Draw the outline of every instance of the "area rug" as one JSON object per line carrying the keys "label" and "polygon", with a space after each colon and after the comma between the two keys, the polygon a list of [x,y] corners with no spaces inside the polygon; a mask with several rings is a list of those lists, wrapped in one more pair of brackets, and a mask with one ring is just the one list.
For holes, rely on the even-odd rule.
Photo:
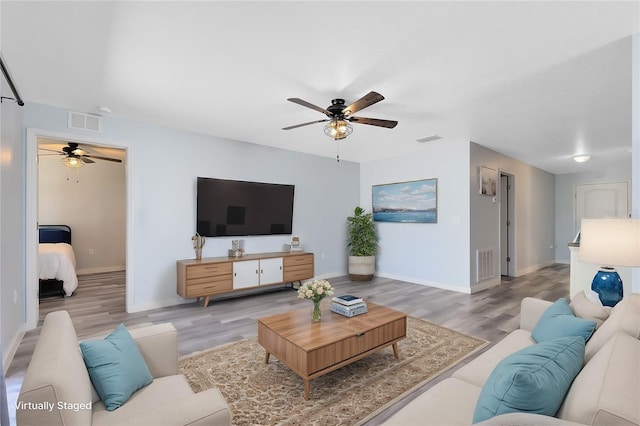
{"label": "area rug", "polygon": [[396,359],[390,347],[311,381],[310,401],[304,399],[304,381],[273,356],[268,364],[264,363],[265,351],[255,338],[239,341],[182,358],[179,363],[180,370],[184,374],[195,392],[218,387],[231,408],[234,426],[261,425],[354,425],[398,401],[404,396],[488,345],[487,341],[473,337],[409,316],[408,321],[407,338],[399,342],[400,361]]}

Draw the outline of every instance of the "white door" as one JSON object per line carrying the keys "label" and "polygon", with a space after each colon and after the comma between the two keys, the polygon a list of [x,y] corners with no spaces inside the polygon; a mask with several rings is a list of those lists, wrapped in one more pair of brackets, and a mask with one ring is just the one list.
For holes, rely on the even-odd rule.
{"label": "white door", "polygon": [[578,232],[582,218],[594,219],[601,218],[624,218],[629,217],[628,210],[628,182],[617,182],[615,183],[593,184],[576,185],[576,190],[575,197],[576,201],[575,210],[575,225],[574,234]]}
{"label": "white door", "polygon": [[280,257],[278,258],[260,259],[260,285],[279,283],[283,282],[283,258]]}
{"label": "white door", "polygon": [[249,260],[247,261],[241,261],[233,262],[233,288],[235,289],[259,286],[259,260]]}

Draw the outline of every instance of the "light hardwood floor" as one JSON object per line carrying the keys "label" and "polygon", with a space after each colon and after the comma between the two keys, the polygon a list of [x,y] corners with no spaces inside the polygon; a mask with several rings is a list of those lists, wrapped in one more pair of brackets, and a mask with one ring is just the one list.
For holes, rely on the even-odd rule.
{"label": "light hardwood floor", "polygon": [[[201,301],[131,314],[125,313],[124,286],[124,272],[79,276],[79,285],[73,297],[44,300],[40,305],[40,325],[47,312],[64,309],[69,311],[80,340],[107,334],[122,322],[129,327],[153,323],[172,322],[178,331],[180,356],[226,343],[257,336],[257,319],[264,316],[287,311],[297,307],[311,306],[308,301],[297,298],[294,290],[287,288],[240,297],[214,300],[204,309]],[[520,302],[526,295],[552,301],[569,295],[569,265],[556,264],[517,278],[503,277],[501,285],[470,295],[379,277],[370,282],[350,282],[347,277],[329,279],[338,294],[356,294],[368,300],[470,335],[497,342],[519,325]],[[26,333],[7,372],[7,388],[10,412],[15,412],[15,401],[39,332],[38,328]],[[371,421],[369,425],[378,424],[415,396],[453,372],[454,370],[427,385]]]}

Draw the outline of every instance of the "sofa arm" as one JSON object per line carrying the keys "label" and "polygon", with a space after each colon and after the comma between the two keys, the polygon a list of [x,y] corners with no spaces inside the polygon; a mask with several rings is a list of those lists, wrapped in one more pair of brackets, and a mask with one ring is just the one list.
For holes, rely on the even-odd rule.
{"label": "sofa arm", "polygon": [[525,297],[521,302],[520,321],[520,328],[528,331],[532,331],[545,310],[553,303],[545,300],[529,297]]}
{"label": "sofa arm", "polygon": [[134,339],[147,365],[152,376],[156,378],[174,375],[178,374],[178,338],[176,328],[170,323],[166,323],[145,327],[130,329],[129,332]]}

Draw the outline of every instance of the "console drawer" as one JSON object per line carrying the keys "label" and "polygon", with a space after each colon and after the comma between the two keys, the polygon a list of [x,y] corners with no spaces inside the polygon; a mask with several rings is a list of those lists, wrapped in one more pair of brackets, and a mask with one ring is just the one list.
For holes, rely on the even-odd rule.
{"label": "console drawer", "polygon": [[186,297],[197,297],[211,295],[220,292],[232,291],[232,280],[231,276],[222,279],[218,281],[213,281],[209,279],[202,282],[189,282],[187,286],[186,293]]}
{"label": "console drawer", "polygon": [[189,281],[194,278],[207,277],[211,277],[219,275],[232,274],[232,265],[231,261],[226,263],[211,263],[207,264],[191,265],[187,267],[186,277]]}
{"label": "console drawer", "polygon": [[384,345],[406,336],[406,318],[401,318],[391,322],[317,349],[309,353],[308,364],[308,373],[312,374],[336,364],[380,346]]}
{"label": "console drawer", "polygon": [[286,256],[285,255],[283,263],[285,267],[292,267],[298,265],[313,265],[313,254],[304,254],[300,255]]}

